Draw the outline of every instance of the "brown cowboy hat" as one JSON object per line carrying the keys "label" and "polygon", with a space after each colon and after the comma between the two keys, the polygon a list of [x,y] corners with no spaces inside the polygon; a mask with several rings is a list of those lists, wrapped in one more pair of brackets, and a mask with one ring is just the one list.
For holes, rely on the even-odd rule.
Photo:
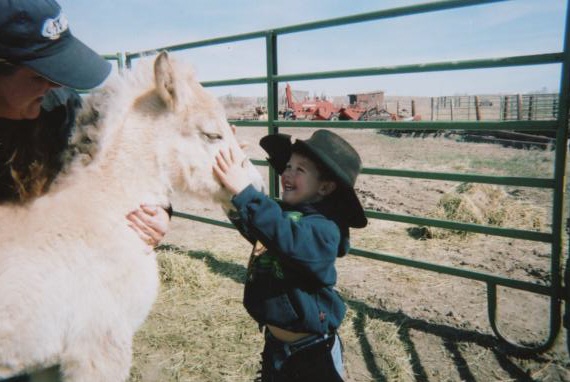
{"label": "brown cowboy hat", "polygon": [[278,173],[282,174],[293,152],[297,152],[305,155],[313,160],[317,161],[326,168],[335,179],[346,211],[346,222],[349,227],[360,228],[365,227],[367,223],[363,208],[354,190],[355,182],[362,165],[360,157],[354,148],[340,136],[328,130],[321,129],[314,132],[312,136],[306,140],[297,139],[292,144],[290,135],[282,134],[274,134],[263,137],[260,141],[260,145],[269,155],[268,161]]}

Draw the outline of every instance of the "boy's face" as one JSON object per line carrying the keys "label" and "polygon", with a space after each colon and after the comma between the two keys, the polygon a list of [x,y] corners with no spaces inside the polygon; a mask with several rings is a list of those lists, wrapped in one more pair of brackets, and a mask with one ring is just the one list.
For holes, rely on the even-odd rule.
{"label": "boy's face", "polygon": [[297,153],[293,153],[284,171],[281,176],[282,194],[282,200],[291,205],[296,205],[304,202],[311,203],[317,202],[334,190],[336,186],[335,182],[331,181],[321,180],[317,166],[313,161],[304,156]]}

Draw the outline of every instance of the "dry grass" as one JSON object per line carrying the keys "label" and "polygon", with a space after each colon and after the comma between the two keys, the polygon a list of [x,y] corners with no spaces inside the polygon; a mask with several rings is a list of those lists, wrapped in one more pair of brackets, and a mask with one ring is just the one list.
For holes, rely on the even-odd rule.
{"label": "dry grass", "polygon": [[173,248],[165,247],[159,253],[158,258],[161,272],[162,288],[158,299],[151,314],[135,339],[135,363],[131,373],[131,381],[241,381],[252,380],[257,368],[257,360],[252,356],[261,345],[261,338],[255,325],[244,312],[241,302],[242,292],[241,280],[244,270],[240,265],[218,259],[211,254],[204,252],[187,252]]}
{"label": "dry grass", "polygon": [[[505,187],[483,184],[463,183],[443,195],[437,205],[436,209],[426,215],[440,219],[466,223],[542,231],[546,229],[544,213],[538,208],[527,203],[522,203],[508,194]],[[423,233],[430,238],[446,238],[452,235],[457,235],[464,238],[469,234],[464,231],[431,228]]]}
{"label": "dry grass", "polygon": [[[241,303],[245,270],[241,260],[244,254],[233,255],[226,253],[195,252],[163,245],[159,251],[158,258],[161,271],[162,289],[151,314],[135,338],[135,354],[130,382],[149,381],[252,381],[258,369],[259,353],[263,346],[262,337],[255,323],[246,313]],[[409,361],[409,353],[400,338],[398,324],[371,316],[366,305],[350,304],[347,317],[340,331],[344,346],[349,380],[356,381],[374,381],[381,374],[391,381],[412,381],[413,374]],[[373,372],[362,372],[368,368]]]}

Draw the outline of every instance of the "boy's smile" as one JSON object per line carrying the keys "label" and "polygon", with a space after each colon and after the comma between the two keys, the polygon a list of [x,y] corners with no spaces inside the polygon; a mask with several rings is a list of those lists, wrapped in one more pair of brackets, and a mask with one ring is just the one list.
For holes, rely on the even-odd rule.
{"label": "boy's smile", "polygon": [[294,152],[286,166],[281,176],[282,194],[282,200],[291,205],[296,205],[302,203],[312,203],[320,201],[323,197],[329,193],[328,189],[331,182],[322,180],[318,169],[316,165],[313,161],[302,155]]}

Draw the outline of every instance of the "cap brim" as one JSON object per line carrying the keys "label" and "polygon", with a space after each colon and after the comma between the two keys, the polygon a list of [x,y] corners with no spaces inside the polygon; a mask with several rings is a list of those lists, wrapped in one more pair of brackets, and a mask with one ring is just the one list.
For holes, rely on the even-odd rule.
{"label": "cap brim", "polygon": [[101,84],[107,77],[111,70],[111,64],[95,52],[73,36],[69,36],[64,48],[55,53],[48,56],[34,59],[21,61],[21,63],[53,82],[66,87],[83,90],[91,89]]}

